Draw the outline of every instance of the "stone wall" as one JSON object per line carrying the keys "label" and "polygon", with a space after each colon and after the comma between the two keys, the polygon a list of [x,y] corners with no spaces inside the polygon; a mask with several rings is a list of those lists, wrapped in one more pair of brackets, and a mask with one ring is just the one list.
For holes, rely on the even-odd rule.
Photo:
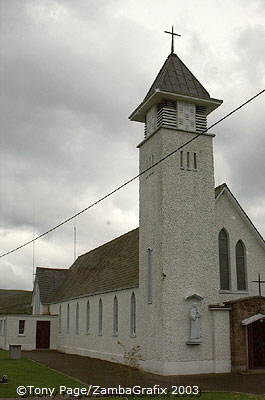
{"label": "stone wall", "polygon": [[240,299],[226,303],[232,308],[231,315],[230,323],[231,335],[231,357],[232,371],[240,371],[248,369],[248,357],[247,334],[247,326],[242,326],[241,321],[256,314],[260,313],[265,314],[265,297],[254,296],[247,298]]}

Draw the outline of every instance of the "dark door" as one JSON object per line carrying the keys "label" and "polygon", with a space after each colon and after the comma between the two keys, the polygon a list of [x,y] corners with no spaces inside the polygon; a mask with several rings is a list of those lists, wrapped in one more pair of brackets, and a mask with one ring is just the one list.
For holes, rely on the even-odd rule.
{"label": "dark door", "polygon": [[36,332],[36,349],[48,349],[50,346],[50,321],[37,321]]}
{"label": "dark door", "polygon": [[249,368],[265,368],[265,320],[258,320],[248,326],[248,346],[249,364]]}

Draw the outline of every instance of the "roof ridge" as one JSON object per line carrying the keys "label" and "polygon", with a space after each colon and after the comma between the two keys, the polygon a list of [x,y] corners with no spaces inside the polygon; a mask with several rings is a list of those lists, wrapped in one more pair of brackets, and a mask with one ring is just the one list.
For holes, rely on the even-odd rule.
{"label": "roof ridge", "polygon": [[167,59],[166,59],[155,78],[142,103],[143,103],[154,93],[156,89],[160,89],[161,91],[172,92],[189,96],[205,99],[210,99],[210,94],[190,70],[186,65],[179,57],[176,53],[173,53],[168,55]]}
{"label": "roof ridge", "polygon": [[180,58],[176,53],[174,53],[171,55],[177,57],[181,64],[182,65],[186,68],[198,84],[208,93],[210,99],[210,95],[209,93],[196,77],[192,72]]}
{"label": "roof ridge", "polygon": [[159,76],[168,60],[170,56],[170,53],[164,62],[162,66],[156,76],[146,95],[144,98],[143,102],[148,98],[153,87],[155,82]]}
{"label": "roof ridge", "polygon": [[64,271],[69,269],[67,268],[59,268],[47,267],[43,267],[39,266],[35,268],[38,269],[43,269],[47,270],[60,271]]}
{"label": "roof ridge", "polygon": [[[77,260],[82,257],[96,250],[119,239],[126,235],[131,233],[134,232],[134,231],[139,229],[139,227],[137,227],[132,230],[125,233],[111,240],[100,245],[99,246],[92,249],[87,252],[82,254],[78,256]],[[70,268],[73,266],[76,261],[75,261]]]}
{"label": "roof ridge", "polygon": [[216,190],[222,187],[228,187],[228,186],[225,182],[215,187],[215,191]]}
{"label": "roof ridge", "polygon": [[[139,227],[137,227],[132,230],[125,233],[111,240],[100,245],[99,246],[92,249],[78,256],[74,263],[72,264],[70,268],[74,265],[77,260],[98,249],[117,240],[126,235],[133,232],[134,231],[139,229]],[[224,183],[220,185],[216,187],[215,186],[215,191],[223,185],[227,187],[226,183]]]}

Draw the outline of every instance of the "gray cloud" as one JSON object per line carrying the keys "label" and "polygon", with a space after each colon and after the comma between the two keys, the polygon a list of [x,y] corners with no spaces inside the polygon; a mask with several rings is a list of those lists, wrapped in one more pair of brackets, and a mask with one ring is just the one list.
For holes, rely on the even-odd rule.
{"label": "gray cloud", "polygon": [[[170,42],[163,33],[172,17],[183,37],[176,43],[178,54],[211,94],[224,99],[224,104],[208,121],[214,121],[264,85],[264,28],[261,22],[261,16],[264,9],[262,2],[245,2],[243,11],[240,0],[232,3],[225,0],[219,8],[214,2],[203,0],[203,8],[195,0],[191,3],[170,1],[166,10],[162,4],[146,1],[146,8],[129,0],[125,3],[121,1],[28,1],[1,1],[1,109],[2,113],[0,147],[0,203],[1,253],[40,233],[96,200],[128,178],[138,173],[138,156],[136,146],[143,137],[143,125],[128,122],[128,116],[142,100],[166,57]],[[260,99],[215,129],[215,138],[217,184],[226,180],[242,204],[249,210],[255,224],[265,235],[265,217],[260,205],[264,198],[265,189],[262,183],[264,168],[262,145],[264,149],[263,118],[264,99]],[[77,219],[78,252],[82,253],[135,227],[138,223],[138,188],[136,182]],[[36,265],[69,266],[73,258],[73,222],[42,239],[37,246]],[[31,248],[0,260],[0,269],[6,281],[0,286],[26,288],[31,271]],[[222,17],[227,23],[227,30],[223,31]]]}

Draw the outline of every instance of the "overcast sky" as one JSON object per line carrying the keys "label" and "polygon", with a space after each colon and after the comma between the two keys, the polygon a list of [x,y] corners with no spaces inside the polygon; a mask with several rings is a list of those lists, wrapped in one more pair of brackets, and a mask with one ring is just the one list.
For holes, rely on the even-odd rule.
{"label": "overcast sky", "polygon": [[[170,37],[162,32],[173,26],[182,36],[175,41],[175,51],[214,98],[224,99],[224,104],[208,118],[210,124],[265,87],[265,25],[265,2],[261,0],[169,0],[165,1],[155,0],[1,0],[1,60],[1,115],[0,164],[0,253],[6,252],[39,234],[85,207],[138,172],[138,151],[135,146],[143,139],[143,124],[128,121],[128,116],[142,100],[170,51]],[[264,157],[265,141],[264,124],[265,94],[213,130],[215,134],[215,185],[226,182],[261,234],[265,237],[265,164]],[[35,266],[68,267],[73,263],[73,230],[75,224],[77,231],[77,253],[81,254],[138,226],[138,182],[135,182],[80,217],[37,242],[35,246]],[[0,259],[0,288],[32,289],[32,245]]]}

